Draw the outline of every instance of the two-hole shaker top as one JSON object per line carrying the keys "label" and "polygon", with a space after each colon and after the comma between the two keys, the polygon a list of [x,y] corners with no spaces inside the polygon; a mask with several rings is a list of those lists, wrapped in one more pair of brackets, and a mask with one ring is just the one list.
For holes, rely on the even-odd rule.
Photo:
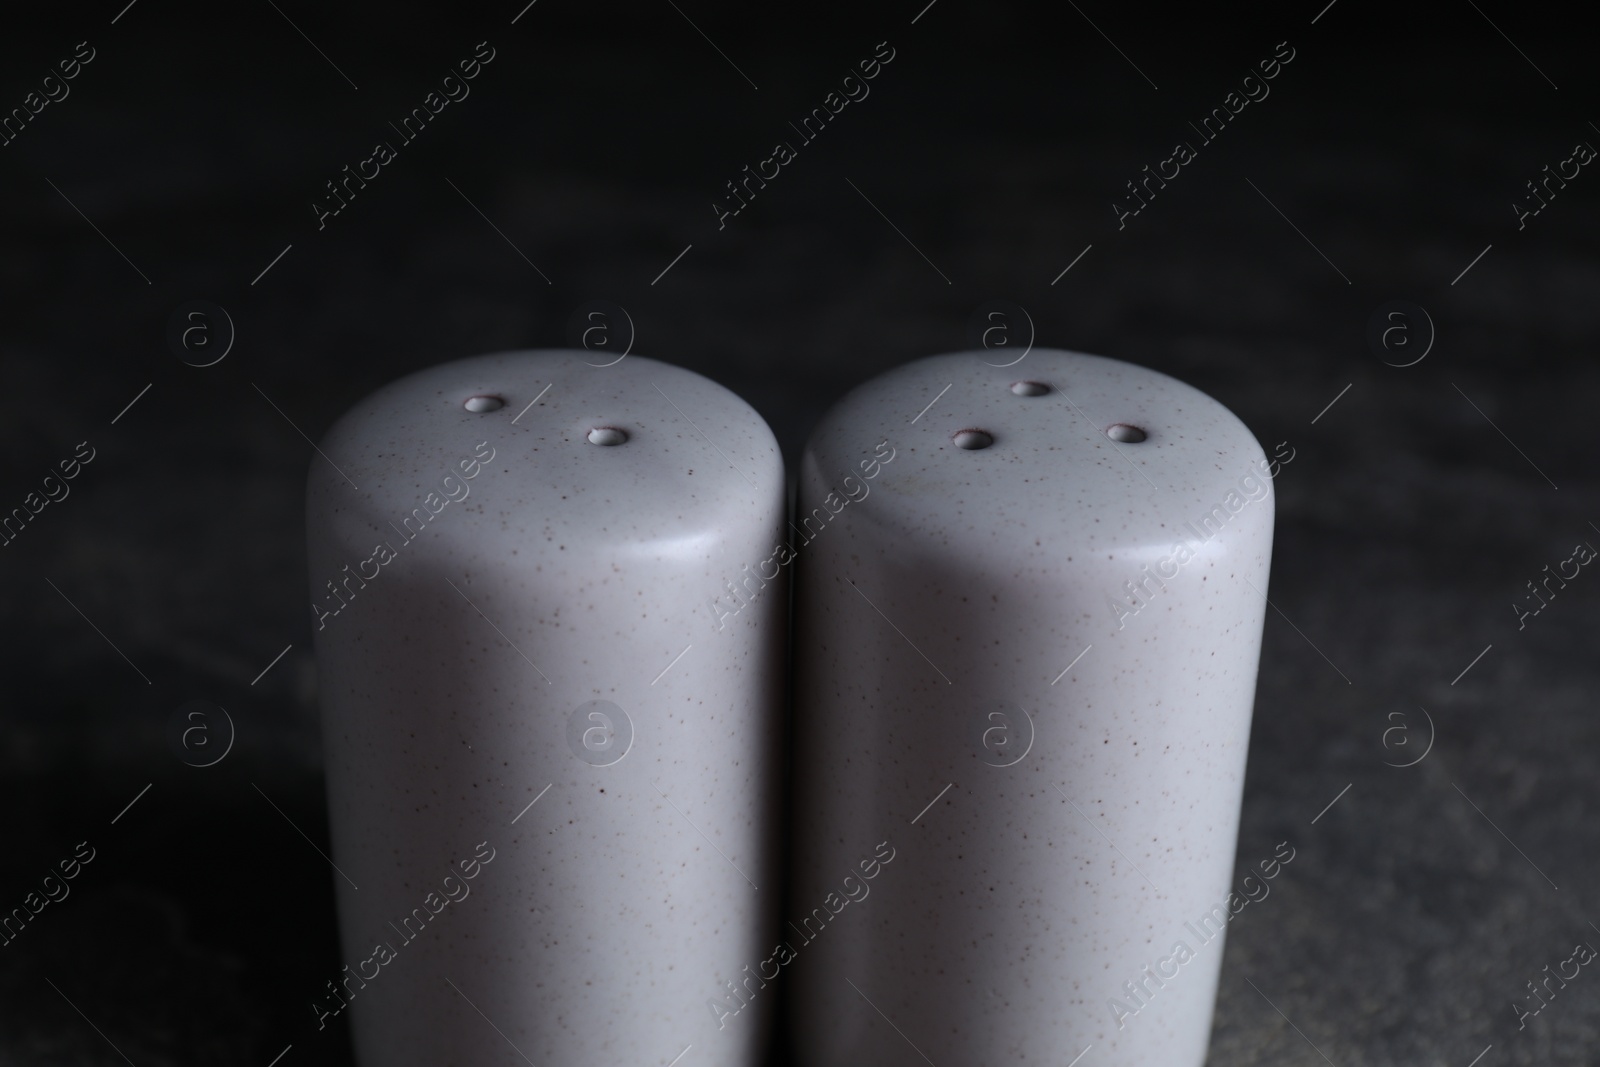
{"label": "two-hole shaker top", "polygon": [[781,457],[772,433],[754,409],[727,389],[691,371],[634,355],[608,366],[591,363],[592,352],[550,350],[497,353],[436,366],[405,377],[371,394],[337,422],[320,445],[329,462],[314,462],[308,490],[315,512],[324,504],[334,514],[333,531],[347,553],[367,557],[377,539],[411,536],[425,523],[434,549],[466,561],[497,555],[600,562],[619,552],[636,557],[710,558],[721,551],[732,515],[759,513],[784,490]]}

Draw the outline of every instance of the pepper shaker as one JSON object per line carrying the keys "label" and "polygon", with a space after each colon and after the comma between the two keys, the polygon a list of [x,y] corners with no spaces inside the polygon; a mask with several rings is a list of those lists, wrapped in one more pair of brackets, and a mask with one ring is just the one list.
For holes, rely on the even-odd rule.
{"label": "pepper shaker", "polygon": [[599,367],[581,351],[517,351],[451,362],[403,378],[361,401],[329,431],[311,468],[307,496],[309,561],[343,970],[315,988],[311,1011],[320,1030],[348,1010],[357,1060],[363,1067],[607,1063],[665,1066],[692,1044],[694,1066],[748,1067],[762,1053],[771,1003],[754,1004],[737,1027],[720,1026],[704,1005],[765,950],[777,925],[787,602],[785,582],[748,578],[782,538],[785,491],[781,456],[768,426],[746,402],[702,375],[637,356]]}

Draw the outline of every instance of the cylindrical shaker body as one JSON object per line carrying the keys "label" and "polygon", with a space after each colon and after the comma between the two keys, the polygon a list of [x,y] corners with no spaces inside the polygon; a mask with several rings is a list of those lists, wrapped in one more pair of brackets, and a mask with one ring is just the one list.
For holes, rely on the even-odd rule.
{"label": "cylindrical shaker body", "polygon": [[1273,523],[1271,468],[1250,431],[1219,403],[1168,376],[1107,358],[1035,348],[1018,366],[995,367],[987,350],[922,359],[867,382],[833,408],[812,436],[799,476],[796,534],[794,864],[786,925],[794,970],[790,1020],[801,1066],[1064,1063],[1092,1044],[1094,1067],[1199,1066],[1206,1054],[1225,927],[1263,622]]}
{"label": "cylindrical shaker body", "polygon": [[608,367],[586,364],[584,352],[526,351],[471,358],[412,374],[364,399],[329,431],[308,480],[308,534],[332,847],[345,969],[335,989],[319,988],[313,1011],[336,1017],[347,1003],[362,1067],[471,1067],[504,1062],[666,1064],[693,1043],[696,1063],[748,1067],[761,1051],[770,1003],[753,1003],[737,1027],[721,1026],[705,1006],[770,945],[777,921],[787,591],[781,581],[747,582],[735,609],[727,585],[771,555],[783,527],[784,477],[776,441],[759,414],[725,388],[681,368],[634,356]]}

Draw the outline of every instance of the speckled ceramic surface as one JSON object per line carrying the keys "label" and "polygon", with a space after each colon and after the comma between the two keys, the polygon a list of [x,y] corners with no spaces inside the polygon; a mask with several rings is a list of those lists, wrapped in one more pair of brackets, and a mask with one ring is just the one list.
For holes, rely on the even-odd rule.
{"label": "speckled ceramic surface", "polygon": [[399,380],[362,401],[330,430],[311,469],[308,492],[310,565],[344,971],[313,990],[319,1025],[348,1010],[362,1067],[477,1067],[499,1063],[664,1065],[693,1044],[693,1064],[745,1065],[759,1056],[771,1003],[756,1003],[735,1028],[718,1025],[705,1003],[764,952],[777,919],[780,765],[786,600],[782,582],[746,582],[737,601],[727,587],[770,556],[783,531],[784,478],[779,451],[764,421],[733,393],[694,373],[636,356],[600,368],[589,352],[508,352],[450,363]]}
{"label": "speckled ceramic surface", "polygon": [[1202,393],[1164,375],[1104,357],[1037,349],[1009,368],[988,351],[943,355],[903,366],[860,387],[833,408],[811,438],[799,476],[795,631],[795,856],[788,915],[794,986],[789,1017],[803,1067],[1066,1064],[1085,1050],[1084,1067],[1198,1066],[1205,1057],[1230,892],[1272,540],[1271,462],[1239,419]]}

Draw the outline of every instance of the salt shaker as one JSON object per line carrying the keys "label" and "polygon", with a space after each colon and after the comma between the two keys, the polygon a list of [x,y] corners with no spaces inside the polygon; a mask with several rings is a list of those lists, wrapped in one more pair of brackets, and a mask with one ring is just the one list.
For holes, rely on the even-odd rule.
{"label": "salt shaker", "polygon": [[1205,1059],[1229,905],[1272,540],[1274,466],[1243,423],[1212,398],[1163,374],[1099,356],[1036,348],[1013,366],[995,366],[986,350],[921,359],[859,386],[822,419],[803,457],[791,534],[796,548],[794,851],[783,960],[794,984],[789,1019],[800,1067],[1060,1064],[1092,1048],[1085,1064],[1199,1066]]}

